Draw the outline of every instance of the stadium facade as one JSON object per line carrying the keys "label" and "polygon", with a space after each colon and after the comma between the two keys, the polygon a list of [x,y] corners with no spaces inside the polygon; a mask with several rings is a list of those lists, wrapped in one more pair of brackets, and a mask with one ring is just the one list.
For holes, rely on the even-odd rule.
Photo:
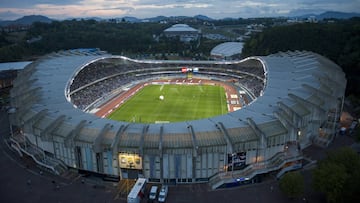
{"label": "stadium facade", "polygon": [[[139,61],[120,56],[114,56],[98,50],[71,50],[50,54],[28,65],[18,76],[11,91],[11,108],[9,112],[12,131],[11,144],[19,153],[29,155],[40,165],[58,174],[62,173],[69,167],[81,170],[115,177],[128,178],[143,176],[154,182],[181,183],[209,182],[212,188],[222,187],[230,184],[256,181],[259,175],[275,171],[278,176],[287,171],[301,167],[302,150],[312,144],[328,145],[336,135],[338,121],[342,108],[346,83],[345,75],[340,67],[322,56],[315,53],[303,51],[283,52],[267,56],[250,57],[240,61]],[[244,100],[248,100],[242,109],[211,118],[183,122],[154,124],[131,122],[120,122],[98,117],[93,113],[106,101],[138,84],[158,78],[182,78],[180,67],[199,67],[199,72],[195,77],[230,83],[239,90],[239,95],[245,93]]]}

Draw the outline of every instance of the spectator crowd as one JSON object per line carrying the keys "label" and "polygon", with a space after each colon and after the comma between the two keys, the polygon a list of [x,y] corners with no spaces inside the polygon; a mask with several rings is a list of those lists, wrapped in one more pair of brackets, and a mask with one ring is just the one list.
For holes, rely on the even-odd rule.
{"label": "spectator crowd", "polygon": [[[193,64],[184,62],[174,63],[164,61],[161,63],[139,62],[121,58],[107,58],[92,63],[82,68],[74,77],[72,84],[70,84],[70,91],[69,95],[73,104],[78,108],[84,110],[95,102],[105,97],[115,91],[121,93],[131,84],[135,85],[137,81],[143,81],[147,79],[176,76],[181,78],[181,68],[186,67],[190,69],[197,67],[200,71],[196,74],[204,75],[216,80],[227,81],[233,81],[235,85],[238,84],[239,89],[244,88],[256,97],[260,96],[261,92],[264,87],[265,73],[261,64],[248,64],[244,65],[241,63],[224,64],[220,63],[212,64]],[[187,76],[183,73],[183,77]]]}

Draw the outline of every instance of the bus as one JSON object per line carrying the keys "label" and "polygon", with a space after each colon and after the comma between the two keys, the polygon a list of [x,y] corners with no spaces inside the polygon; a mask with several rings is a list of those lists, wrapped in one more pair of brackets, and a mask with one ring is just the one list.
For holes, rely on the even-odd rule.
{"label": "bus", "polygon": [[144,193],[147,180],[144,178],[138,178],[135,184],[128,195],[127,200],[128,203],[139,203],[144,196]]}

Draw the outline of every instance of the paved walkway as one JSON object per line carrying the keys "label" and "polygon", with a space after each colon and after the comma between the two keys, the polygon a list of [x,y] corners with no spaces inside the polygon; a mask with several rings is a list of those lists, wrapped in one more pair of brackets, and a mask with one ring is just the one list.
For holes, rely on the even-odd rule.
{"label": "paved walkway", "polygon": [[[117,198],[116,186],[109,183],[105,187],[95,179],[87,178],[78,178],[70,180],[44,172],[40,175],[40,169],[28,159],[21,158],[13,151],[11,151],[4,141],[5,136],[9,135],[9,126],[7,114],[1,110],[0,118],[0,202],[17,202],[45,202],[49,203],[54,202],[110,202],[127,202],[124,198]],[[261,203],[274,202],[281,203],[314,202],[326,202],[323,195],[311,191],[311,174],[310,170],[301,170],[305,178],[306,187],[304,197],[302,198],[291,200],[282,194],[278,187],[278,182],[275,177],[270,175],[264,178],[263,182],[255,184],[232,188],[210,191],[207,184],[198,184],[170,186],[167,202],[173,203],[202,202],[210,203],[227,202]],[[315,146],[311,146],[304,150],[305,155],[314,159],[323,159],[326,155],[326,151],[331,150],[346,145],[350,145],[354,142],[352,138],[347,136],[335,137],[334,142],[326,149]],[[148,202],[145,198],[142,202]],[[81,180],[85,180],[84,184]]]}

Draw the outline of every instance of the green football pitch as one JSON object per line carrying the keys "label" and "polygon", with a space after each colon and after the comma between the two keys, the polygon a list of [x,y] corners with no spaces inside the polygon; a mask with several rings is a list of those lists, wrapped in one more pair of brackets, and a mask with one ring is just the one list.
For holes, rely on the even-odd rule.
{"label": "green football pitch", "polygon": [[[118,108],[111,113],[107,118],[120,121],[147,123],[172,122],[176,122],[206,118],[227,113],[227,106],[225,92],[224,88],[220,86],[208,85],[148,85],[143,88]],[[164,96],[161,101],[160,96]]]}

